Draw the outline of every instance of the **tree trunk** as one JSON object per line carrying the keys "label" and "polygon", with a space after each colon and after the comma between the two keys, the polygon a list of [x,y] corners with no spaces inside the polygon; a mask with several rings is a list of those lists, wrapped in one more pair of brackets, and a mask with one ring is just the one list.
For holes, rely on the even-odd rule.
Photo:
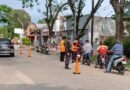
{"label": "tree trunk", "polygon": [[123,13],[121,12],[119,13],[117,13],[116,18],[116,31],[115,35],[116,39],[121,39],[119,40],[123,39],[124,30],[123,17]]}
{"label": "tree trunk", "polygon": [[116,16],[116,29],[115,38],[118,39],[122,40],[124,35],[124,27],[123,20],[124,8],[125,0],[110,0],[110,2],[115,12]]}

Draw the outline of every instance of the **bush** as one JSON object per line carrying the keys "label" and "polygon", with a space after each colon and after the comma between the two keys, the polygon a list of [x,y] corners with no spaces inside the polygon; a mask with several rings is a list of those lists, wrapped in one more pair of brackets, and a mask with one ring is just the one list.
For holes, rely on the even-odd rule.
{"label": "bush", "polygon": [[31,45],[32,45],[32,44],[29,38],[23,38],[22,40],[23,44],[28,46]]}
{"label": "bush", "polygon": [[124,50],[124,54],[128,57],[130,57],[130,39],[129,38],[125,38],[123,41]]}
{"label": "bush", "polygon": [[[123,41],[124,51],[124,55],[127,55],[125,56],[130,57],[130,39],[128,38],[124,38]],[[114,45],[116,40],[115,39],[114,37],[108,37],[110,38],[106,38],[104,41],[104,44],[108,46],[109,49],[111,49],[113,45]]]}
{"label": "bush", "polygon": [[108,46],[108,49],[111,49],[113,45],[114,45],[116,40],[115,39],[114,37],[108,37],[110,38],[106,38],[104,41],[104,44]]}

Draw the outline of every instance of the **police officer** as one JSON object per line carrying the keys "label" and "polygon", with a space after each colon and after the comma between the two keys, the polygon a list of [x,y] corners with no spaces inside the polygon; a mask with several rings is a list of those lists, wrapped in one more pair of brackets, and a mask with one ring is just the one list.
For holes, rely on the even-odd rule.
{"label": "police officer", "polygon": [[65,65],[65,69],[70,69],[69,66],[70,59],[71,53],[71,47],[70,38],[68,37],[65,44],[66,52],[66,56]]}
{"label": "police officer", "polygon": [[66,55],[65,45],[66,37],[62,37],[62,40],[60,42],[60,61],[63,62],[64,61],[65,53]]}

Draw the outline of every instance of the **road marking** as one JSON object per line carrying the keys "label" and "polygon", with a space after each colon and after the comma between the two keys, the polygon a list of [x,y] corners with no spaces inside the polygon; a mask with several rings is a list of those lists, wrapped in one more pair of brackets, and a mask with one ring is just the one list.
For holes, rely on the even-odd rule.
{"label": "road marking", "polygon": [[35,83],[31,78],[27,76],[23,73],[19,71],[16,70],[16,77],[26,84],[33,85],[35,85]]}

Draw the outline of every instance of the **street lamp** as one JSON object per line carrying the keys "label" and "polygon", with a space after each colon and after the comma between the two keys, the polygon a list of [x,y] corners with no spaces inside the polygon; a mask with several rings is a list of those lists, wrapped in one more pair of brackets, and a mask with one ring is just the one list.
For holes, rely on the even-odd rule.
{"label": "street lamp", "polygon": [[17,16],[17,20],[21,23],[22,29],[24,29],[23,23]]}
{"label": "street lamp", "polygon": [[[24,28],[23,23],[17,16],[17,19],[20,23],[22,27],[23,32],[24,30]],[[20,46],[22,46],[22,42],[23,34],[19,34],[20,36]]]}

